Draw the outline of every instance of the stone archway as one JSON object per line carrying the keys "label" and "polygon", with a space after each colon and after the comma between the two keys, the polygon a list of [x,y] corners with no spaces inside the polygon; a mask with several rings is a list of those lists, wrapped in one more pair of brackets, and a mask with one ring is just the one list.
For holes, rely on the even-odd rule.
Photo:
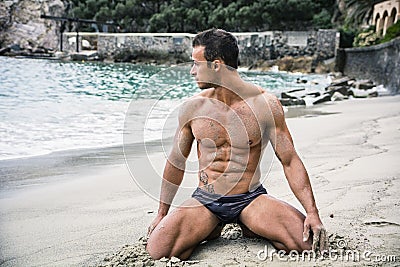
{"label": "stone archway", "polygon": [[382,36],[385,36],[387,28],[388,28],[389,19],[389,15],[387,11],[385,10],[383,14],[383,18],[382,16],[383,22],[383,31]]}
{"label": "stone archway", "polygon": [[375,19],[376,31],[377,35],[380,36],[382,35],[383,30],[383,26],[384,22],[379,13],[378,13]]}
{"label": "stone archway", "polygon": [[395,23],[400,19],[400,0],[388,0],[374,5],[373,18],[373,22],[376,27],[376,32],[378,36],[383,36],[386,34],[387,28],[391,26]]}
{"label": "stone archway", "polygon": [[390,16],[392,20],[392,25],[396,23],[398,20],[400,16],[399,12],[396,7],[393,7],[392,12],[391,10]]}
{"label": "stone archway", "polygon": [[397,19],[397,12],[396,8],[393,8],[391,12],[392,13],[389,13],[385,20],[384,31],[383,30],[383,35],[385,35],[388,28],[394,24],[396,19]]}

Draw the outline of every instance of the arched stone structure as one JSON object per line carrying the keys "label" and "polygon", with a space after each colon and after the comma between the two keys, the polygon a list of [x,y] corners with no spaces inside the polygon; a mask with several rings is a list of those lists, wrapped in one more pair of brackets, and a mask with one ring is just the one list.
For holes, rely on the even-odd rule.
{"label": "arched stone structure", "polygon": [[388,28],[399,20],[400,20],[400,0],[388,0],[374,5],[373,18],[373,24],[376,25],[376,32],[379,36],[383,36],[386,34],[387,28]]}

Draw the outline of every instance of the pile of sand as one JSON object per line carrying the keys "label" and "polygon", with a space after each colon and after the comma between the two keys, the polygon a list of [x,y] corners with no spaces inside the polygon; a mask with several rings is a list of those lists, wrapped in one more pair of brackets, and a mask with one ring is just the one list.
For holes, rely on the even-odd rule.
{"label": "pile of sand", "polygon": [[[99,267],[129,266],[140,267],[152,266],[163,267],[202,266],[256,266],[265,264],[265,262],[257,258],[254,253],[260,251],[254,247],[263,248],[267,241],[259,238],[247,238],[243,237],[240,226],[236,224],[227,224],[222,231],[221,237],[214,241],[204,242],[200,245],[200,251],[195,251],[192,256],[192,260],[182,261],[174,256],[171,259],[163,258],[159,260],[153,260],[145,249],[147,242],[147,238],[141,237],[134,245],[126,245],[119,251],[105,258],[98,266]],[[329,236],[330,248],[333,249],[351,250],[348,239],[337,234],[332,234]],[[214,250],[219,248],[231,251],[227,255]],[[217,260],[215,256],[222,255],[232,256],[230,257]],[[286,261],[290,261],[290,256],[288,255]],[[342,243],[345,239],[346,243]]]}

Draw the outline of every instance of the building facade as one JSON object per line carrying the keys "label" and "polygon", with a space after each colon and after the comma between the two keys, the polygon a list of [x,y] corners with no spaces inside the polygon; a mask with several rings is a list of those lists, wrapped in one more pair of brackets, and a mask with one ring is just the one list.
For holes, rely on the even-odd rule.
{"label": "building facade", "polygon": [[387,29],[395,23],[400,19],[400,0],[388,0],[374,5],[373,18],[373,23],[376,27],[376,32],[378,36],[384,36],[386,33]]}

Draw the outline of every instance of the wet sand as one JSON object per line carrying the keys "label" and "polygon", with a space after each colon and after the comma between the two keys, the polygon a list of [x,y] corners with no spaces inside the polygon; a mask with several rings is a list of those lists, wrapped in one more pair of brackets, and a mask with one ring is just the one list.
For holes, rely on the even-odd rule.
{"label": "wet sand", "polygon": [[[242,238],[235,227],[225,229],[223,237],[200,245],[188,262],[151,261],[143,250],[144,244],[139,238],[145,235],[147,227],[155,215],[159,203],[140,190],[131,177],[118,148],[115,149],[114,160],[96,158],[97,152],[92,154],[94,161],[87,164],[72,164],[67,160],[58,162],[59,172],[43,177],[35,177],[37,183],[28,182],[25,186],[10,184],[0,189],[0,266],[86,266],[127,264],[133,262],[139,266],[250,266],[283,266],[310,266],[310,262],[291,262],[290,258],[258,259],[257,254],[266,247],[270,252],[272,248],[266,240]],[[381,264],[392,266],[400,265],[400,201],[398,196],[400,188],[399,176],[400,140],[400,95],[379,98],[350,100],[313,107],[314,113],[287,119],[297,150],[309,173],[322,220],[331,236],[332,248],[339,245],[346,251],[358,251],[361,256],[359,261],[334,259],[312,262],[312,265],[325,266],[336,264],[347,266],[373,266]],[[271,164],[271,152],[267,151],[263,164],[264,175],[268,175],[264,184],[270,194],[290,203],[299,209],[304,210],[291,192],[285,179],[280,165],[275,158]],[[164,155],[152,152],[151,156],[156,172],[161,172],[165,161]],[[8,164],[8,175],[17,174],[18,165]],[[368,258],[362,257],[366,250],[371,253]],[[396,256],[396,262],[388,262],[394,259],[389,256]],[[140,159],[144,154],[138,153],[136,158]],[[189,180],[193,178],[192,174],[185,178]],[[41,170],[46,170],[46,163]],[[160,186],[155,182],[154,187]]]}

